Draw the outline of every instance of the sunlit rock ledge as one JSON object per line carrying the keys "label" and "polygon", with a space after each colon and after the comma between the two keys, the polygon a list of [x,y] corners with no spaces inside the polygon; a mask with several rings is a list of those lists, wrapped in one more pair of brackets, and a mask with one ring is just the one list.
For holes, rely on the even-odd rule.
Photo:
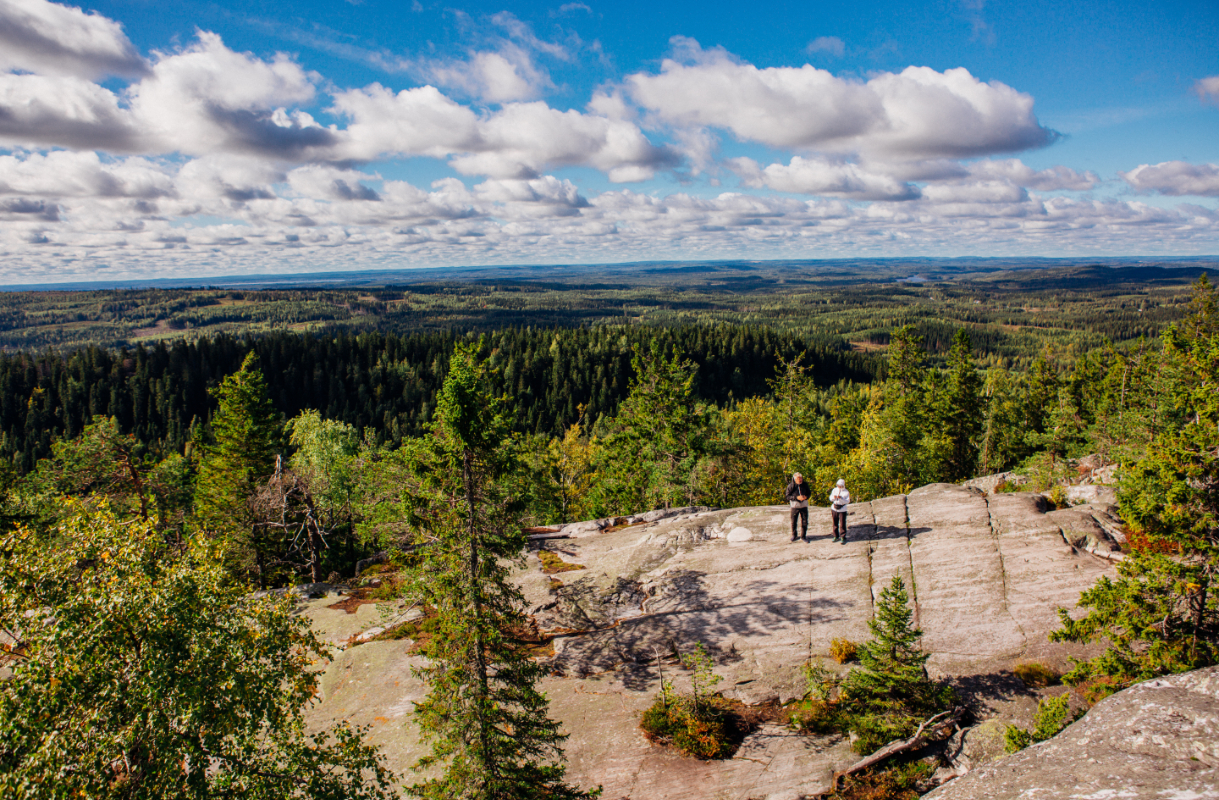
{"label": "sunlit rock ledge", "polygon": [[[571,735],[566,745],[570,779],[584,786],[603,785],[605,798],[647,800],[730,798],[796,798],[828,791],[832,775],[857,759],[839,737],[802,737],[777,724],[762,725],[729,761],[692,761],[646,741],[636,723],[658,689],[657,658],[668,677],[685,678],[668,655],[703,643],[714,657],[723,695],[750,704],[785,702],[805,694],[801,666],[811,658],[826,658],[832,638],[866,640],[874,602],[894,575],[901,575],[912,595],[932,674],[954,680],[983,722],[965,742],[969,763],[981,763],[1001,752],[1001,720],[1029,723],[1037,698],[1007,671],[1019,661],[1038,660],[1061,669],[1078,649],[1048,642],[1047,634],[1057,626],[1056,608],[1074,609],[1079,593],[1113,570],[1120,553],[1120,524],[1111,505],[1082,505],[1056,513],[1038,494],[988,494],[958,485],[934,484],[902,495],[851,505],[847,544],[832,543],[828,509],[810,509],[810,542],[791,542],[788,509],[782,506],[712,510],[688,509],[568,527],[566,537],[536,540],[517,579],[542,636],[553,640],[541,653],[553,670],[544,683],[554,715]],[[315,724],[341,719],[372,726],[370,740],[382,746],[391,767],[403,774],[424,751],[411,721],[412,707],[426,689],[410,672],[420,661],[408,640],[376,640],[345,648],[324,671],[321,701],[309,712]],[[301,603],[319,634],[336,643],[352,643],[368,629],[389,627],[417,612],[394,604],[354,603],[332,594]],[[544,548],[576,569],[544,575],[537,551]]]}

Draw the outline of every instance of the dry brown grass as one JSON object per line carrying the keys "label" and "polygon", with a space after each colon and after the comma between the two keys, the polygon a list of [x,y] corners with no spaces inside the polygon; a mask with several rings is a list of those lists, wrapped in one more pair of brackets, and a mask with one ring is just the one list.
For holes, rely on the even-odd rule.
{"label": "dry brown grass", "polygon": [[838,664],[844,664],[857,659],[858,647],[855,642],[842,638],[833,638],[830,644],[830,655]]}

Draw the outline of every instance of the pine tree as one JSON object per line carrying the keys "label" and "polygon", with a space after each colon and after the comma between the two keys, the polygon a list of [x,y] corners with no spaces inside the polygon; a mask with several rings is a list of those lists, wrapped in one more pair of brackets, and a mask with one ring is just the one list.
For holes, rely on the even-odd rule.
{"label": "pine tree", "polygon": [[511,495],[513,472],[518,459],[501,403],[489,394],[490,368],[478,359],[475,348],[462,346],[454,353],[439,399],[430,437],[405,444],[408,473],[403,505],[418,557],[407,585],[411,597],[436,613],[437,628],[422,650],[430,663],[416,672],[431,688],[416,708],[416,718],[433,751],[418,766],[443,765],[443,774],[412,786],[410,791],[428,799],[511,800],[530,798],[577,798],[591,796],[564,783],[561,744],[566,737],[547,715],[547,699],[535,688],[546,668],[531,659],[516,637],[526,626],[522,595],[510,579],[509,565],[519,559],[525,542],[519,526],[519,505]]}
{"label": "pine tree", "polygon": [[253,502],[259,488],[274,472],[277,454],[282,450],[282,428],[280,418],[269,398],[266,382],[255,355],[251,353],[245,357],[240,370],[226,377],[212,393],[219,403],[211,422],[211,441],[200,443],[203,453],[195,489],[195,512],[198,523],[212,535],[228,541],[226,560],[234,572],[251,574],[265,587],[272,576],[277,543],[260,537],[258,529],[259,516]]}

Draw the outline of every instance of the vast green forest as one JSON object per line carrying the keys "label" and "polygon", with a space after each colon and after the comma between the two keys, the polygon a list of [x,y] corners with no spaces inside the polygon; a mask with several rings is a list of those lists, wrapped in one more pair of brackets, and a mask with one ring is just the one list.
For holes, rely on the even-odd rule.
{"label": "vast green forest", "polygon": [[[80,305],[82,346],[51,330],[69,323],[17,324],[8,333],[39,346],[0,355],[0,644],[9,678],[0,683],[0,790],[18,786],[49,764],[87,763],[66,773],[81,796],[129,796],[115,787],[191,781],[199,797],[218,787],[255,796],[383,797],[392,781],[358,731],[342,727],[306,738],[300,711],[317,687],[310,661],[325,650],[292,614],[290,600],[249,591],[354,577],[357,562],[378,553],[400,571],[395,590],[440,614],[424,673],[432,690],[416,712],[444,774],[410,787],[420,797],[587,796],[564,783],[560,734],[535,686],[542,672],[516,639],[527,621],[507,569],[525,546],[524,527],[695,505],[726,507],[780,503],[788,476],[797,469],[825,491],[842,475],[858,501],[1012,469],[1031,478],[1024,490],[1049,491],[1076,476],[1080,457],[1121,467],[1120,505],[1132,544],[1117,574],[1083,596],[1084,617],[1063,616],[1062,640],[1105,643],[1101,657],[1079,662],[1068,680],[1101,691],[1219,661],[1219,298],[1207,277],[1155,268],[1138,274],[1081,268],[1047,275],[994,273],[923,283],[861,284],[810,277],[799,291],[716,292],[705,286],[671,286],[610,315],[609,293],[647,295],[642,288],[480,286],[288,293],[183,291],[81,294],[10,305],[10,319]],[[188,321],[208,307],[253,314],[239,333]],[[115,331],[134,322],[170,333],[133,344]],[[317,769],[317,788],[284,795],[281,782]],[[235,693],[253,712],[234,716],[209,697]],[[213,666],[189,676],[172,666],[185,651]],[[343,296],[362,319],[315,316]],[[107,736],[81,736],[84,712]],[[392,310],[424,297],[433,312]],[[280,330],[298,312],[307,332]],[[279,664],[267,674],[249,674],[249,663]]]}
{"label": "vast green forest", "polygon": [[654,267],[586,269],[484,270],[442,281],[425,271],[401,284],[337,288],[295,287],[287,289],[208,288],[20,292],[0,293],[0,348],[11,351],[96,345],[111,348],[228,334],[237,337],[287,331],[324,333],[373,331],[402,334],[423,331],[490,331],[510,327],[552,328],[612,324],[659,326],[727,324],[764,327],[818,342],[846,342],[863,351],[884,344],[891,329],[914,324],[933,353],[946,352],[957,327],[970,327],[975,349],[986,364],[1023,364],[1045,344],[1080,350],[1156,335],[1166,323],[1180,318],[1190,282],[1202,273],[1219,276],[1215,263],[1180,266],[1091,265],[1009,268],[1004,264],[914,264],[898,269],[886,264],[825,265],[800,261],[792,264],[701,264]]}

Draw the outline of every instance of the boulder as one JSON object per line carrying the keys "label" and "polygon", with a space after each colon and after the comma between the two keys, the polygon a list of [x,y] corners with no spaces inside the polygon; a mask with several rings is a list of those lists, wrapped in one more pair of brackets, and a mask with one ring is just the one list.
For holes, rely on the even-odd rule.
{"label": "boulder", "polygon": [[962,485],[967,488],[976,489],[986,494],[994,494],[1001,485],[1012,486],[1023,486],[1030,482],[1027,476],[1021,475],[1011,472],[1004,472],[986,476],[982,476],[964,481]]}
{"label": "boulder", "polygon": [[744,527],[739,526],[733,528],[726,537],[729,542],[747,542],[753,540],[753,535],[752,531]]}
{"label": "boulder", "polygon": [[615,522],[614,518],[600,519],[567,524],[560,529],[559,533],[569,538],[579,538],[596,535],[606,528],[611,527]]}
{"label": "boulder", "polygon": [[340,592],[338,588],[328,583],[319,582],[298,585],[292,588],[290,591],[300,597],[307,599],[316,599],[325,597],[332,592]]}
{"label": "boulder", "polygon": [[1065,494],[1068,501],[1071,505],[1089,504],[1111,506],[1117,506],[1117,496],[1115,487],[1093,484],[1085,484],[1081,485],[1074,485],[1065,487]]}
{"label": "boulder", "polygon": [[1114,485],[1118,483],[1119,467],[1117,464],[1112,464],[1093,470],[1090,476],[1090,482],[1093,484]]}
{"label": "boulder", "polygon": [[659,509],[628,517],[629,524],[650,523],[683,515],[697,514],[713,510],[708,507],[702,506],[687,507],[664,509]]}
{"label": "boulder", "polygon": [[1080,798],[1219,798],[1219,667],[1213,667],[1144,682],[1100,702],[1083,717],[1052,739],[976,769],[924,796],[936,800],[1003,800],[1034,797],[1038,800],[1064,800]]}
{"label": "boulder", "polygon": [[1112,560],[1121,560],[1124,556],[1122,548],[1126,541],[1121,521],[1114,514],[1115,509],[1111,506],[1096,507],[1091,505],[1083,505],[1051,512],[1045,516],[1060,527],[1064,539],[1072,546],[1097,556]]}

